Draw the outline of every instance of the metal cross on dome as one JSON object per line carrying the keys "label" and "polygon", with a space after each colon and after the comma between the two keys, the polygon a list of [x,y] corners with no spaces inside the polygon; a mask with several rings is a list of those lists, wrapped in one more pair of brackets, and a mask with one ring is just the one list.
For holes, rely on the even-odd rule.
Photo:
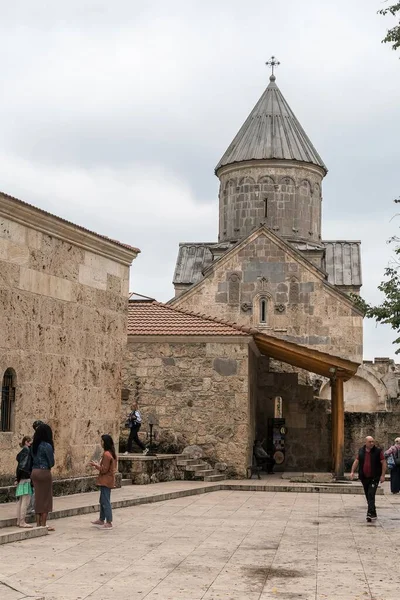
{"label": "metal cross on dome", "polygon": [[276,60],[276,58],[275,56],[271,56],[270,60],[265,63],[265,64],[271,68],[272,72],[272,77],[274,74],[274,68],[280,65],[280,62]]}

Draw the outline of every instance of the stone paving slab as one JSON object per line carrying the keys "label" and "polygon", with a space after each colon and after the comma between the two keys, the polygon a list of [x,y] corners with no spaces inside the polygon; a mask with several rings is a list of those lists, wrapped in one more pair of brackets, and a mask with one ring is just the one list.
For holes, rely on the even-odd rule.
{"label": "stone paving slab", "polygon": [[[45,537],[0,547],[0,564],[7,581],[17,589],[20,585],[47,600],[267,600],[277,599],[322,600],[398,600],[400,581],[397,550],[400,544],[400,497],[387,494],[377,498],[378,522],[370,526],[365,522],[366,504],[363,496],[343,494],[313,494],[253,491],[225,490],[114,510],[114,530],[102,531],[90,525],[90,516],[82,515],[61,519],[56,525],[56,532]],[[17,596],[9,600],[23,600]]]}
{"label": "stone paving slab", "polygon": [[16,586],[7,582],[7,579],[0,575],[0,600],[45,600],[44,595],[33,595],[29,592],[23,589],[19,586]]}

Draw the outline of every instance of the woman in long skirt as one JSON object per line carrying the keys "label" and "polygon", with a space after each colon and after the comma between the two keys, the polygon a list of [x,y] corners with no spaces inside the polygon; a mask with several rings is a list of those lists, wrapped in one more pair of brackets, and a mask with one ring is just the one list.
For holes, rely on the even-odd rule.
{"label": "woman in long skirt", "polygon": [[[45,424],[40,424],[36,430],[33,439],[32,447],[33,465],[31,478],[34,486],[35,494],[35,510],[37,526],[46,526],[48,514],[52,511],[53,507],[52,477],[51,470],[54,465],[54,447],[52,431],[49,425]],[[54,531],[54,527],[48,527],[48,531]]]}

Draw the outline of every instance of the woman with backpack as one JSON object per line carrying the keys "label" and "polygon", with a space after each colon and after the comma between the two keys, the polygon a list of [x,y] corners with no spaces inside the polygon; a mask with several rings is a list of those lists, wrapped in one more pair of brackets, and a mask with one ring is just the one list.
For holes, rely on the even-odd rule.
{"label": "woman with backpack", "polygon": [[30,448],[32,441],[29,436],[24,436],[20,445],[22,449],[18,454],[16,458],[17,462],[16,478],[17,518],[17,526],[23,528],[31,528],[33,527],[25,522],[27,510],[32,494],[31,478],[32,466],[32,457]]}
{"label": "woman with backpack", "polygon": [[391,493],[396,494],[400,493],[400,437],[395,438],[395,444],[385,451],[384,455],[388,459],[387,461],[390,472],[390,483]]}

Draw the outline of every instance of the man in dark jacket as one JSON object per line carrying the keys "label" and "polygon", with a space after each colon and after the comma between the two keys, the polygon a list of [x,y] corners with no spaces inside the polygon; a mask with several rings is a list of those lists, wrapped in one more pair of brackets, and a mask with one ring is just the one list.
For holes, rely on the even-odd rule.
{"label": "man in dark jacket", "polygon": [[386,461],[382,450],[375,445],[375,439],[371,436],[365,437],[365,445],[359,449],[358,454],[352,465],[350,476],[353,480],[355,471],[358,467],[358,472],[359,478],[363,486],[368,505],[366,521],[370,522],[377,518],[375,502],[375,497],[379,482],[383,483],[385,481]]}

